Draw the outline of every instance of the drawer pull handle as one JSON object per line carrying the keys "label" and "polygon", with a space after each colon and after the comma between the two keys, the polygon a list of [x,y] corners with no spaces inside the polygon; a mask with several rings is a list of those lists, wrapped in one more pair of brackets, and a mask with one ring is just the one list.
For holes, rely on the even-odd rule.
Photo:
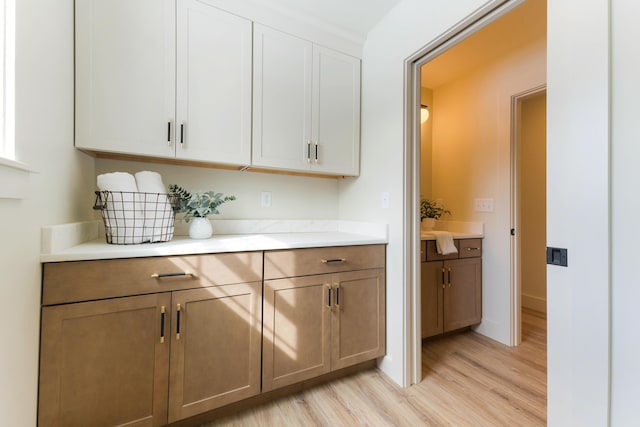
{"label": "drawer pull handle", "polygon": [[478,251],[482,248],[476,247],[467,247],[466,250],[469,251]]}
{"label": "drawer pull handle", "polygon": [[161,309],[160,329],[160,343],[164,343],[165,341],[165,315],[166,317],[165,310],[165,306],[162,306]]}
{"label": "drawer pull handle", "polygon": [[170,277],[189,276],[193,277],[195,276],[192,272],[184,271],[186,272],[170,273],[165,273],[159,274],[157,273],[151,274],[150,278],[163,278]]}
{"label": "drawer pull handle", "polygon": [[327,264],[338,263],[342,263],[347,261],[346,258],[337,258],[333,259],[321,259],[321,262]]}

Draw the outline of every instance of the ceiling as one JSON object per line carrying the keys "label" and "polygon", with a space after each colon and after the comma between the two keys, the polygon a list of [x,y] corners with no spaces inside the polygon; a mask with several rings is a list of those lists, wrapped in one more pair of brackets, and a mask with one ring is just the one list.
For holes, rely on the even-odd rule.
{"label": "ceiling", "polygon": [[422,68],[421,72],[422,86],[433,89],[457,78],[468,72],[485,64],[506,53],[537,39],[546,36],[546,0],[528,0],[520,6],[472,35],[427,63]]}
{"label": "ceiling", "polygon": [[266,0],[269,6],[277,10],[293,12],[297,15],[304,16],[326,26],[341,30],[362,40],[366,39],[367,33],[397,4],[402,0]]}

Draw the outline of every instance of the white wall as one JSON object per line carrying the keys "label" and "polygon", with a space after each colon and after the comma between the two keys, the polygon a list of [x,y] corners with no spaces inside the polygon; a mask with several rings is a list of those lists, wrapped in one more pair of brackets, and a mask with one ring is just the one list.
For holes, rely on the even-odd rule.
{"label": "white wall", "polygon": [[[485,228],[485,237],[483,241],[483,319],[477,331],[509,346],[511,338],[510,310],[511,298],[510,267],[511,229],[511,97],[546,83],[546,48],[545,39],[541,38],[511,51],[476,69],[471,70],[461,77],[434,89],[434,103],[432,176],[432,196],[444,200],[446,206],[452,213],[451,220],[482,222]],[[474,212],[474,202],[475,198],[490,198],[494,200],[494,212]]]}
{"label": "white wall", "polygon": [[640,37],[640,28],[636,20],[640,13],[640,3],[634,0],[612,0],[612,7],[612,122],[612,209],[611,251],[612,303],[612,329],[611,426],[640,425],[640,414],[638,410],[638,397],[640,393],[640,370],[637,365],[640,358],[640,330],[637,326],[638,303],[640,299],[640,275],[638,271],[637,245],[640,232],[638,217],[640,210],[640,199],[638,195],[640,148],[640,129],[637,103],[640,96],[640,58],[635,53],[635,43]]}
{"label": "white wall", "polygon": [[27,163],[39,173],[31,175],[30,189],[24,200],[0,200],[0,288],[5,299],[0,315],[1,333],[0,365],[4,367],[0,390],[0,410],[3,426],[36,426],[37,383],[39,342],[40,267],[40,229],[42,225],[68,222],[91,218],[90,207],[82,202],[83,195],[92,190],[93,160],[73,149],[73,0],[18,0],[17,4],[16,125],[16,152],[18,160]]}
{"label": "white wall", "polygon": [[[363,50],[362,81],[362,107],[361,176],[357,179],[346,179],[340,183],[340,218],[385,222],[389,224],[389,243],[387,251],[387,354],[380,367],[398,384],[409,385],[409,356],[406,351],[410,330],[408,321],[408,280],[405,276],[405,263],[409,254],[405,252],[405,237],[403,233],[403,220],[406,203],[403,193],[404,168],[403,115],[405,93],[404,88],[404,61],[416,51],[458,22],[485,2],[481,0],[462,0],[445,3],[435,0],[404,0],[395,7],[369,34]],[[385,210],[380,207],[380,194],[383,190],[390,193],[390,208]]]}
{"label": "white wall", "polygon": [[[134,173],[143,170],[151,170],[162,174],[164,185],[177,184],[189,190],[214,190],[229,195],[235,195],[237,200],[221,206],[219,219],[336,219],[338,212],[338,178],[322,178],[222,170],[205,168],[101,159],[96,159],[96,174],[118,171]],[[261,191],[268,191],[272,193],[272,206],[266,209],[261,206]],[[94,201],[89,194],[88,204]]]}
{"label": "white wall", "polygon": [[610,74],[609,69],[609,0],[548,0],[547,177],[547,246],[568,248],[568,267],[547,266],[548,348],[548,414],[550,426],[606,426],[608,422],[609,386],[610,270],[609,231],[609,95]]}

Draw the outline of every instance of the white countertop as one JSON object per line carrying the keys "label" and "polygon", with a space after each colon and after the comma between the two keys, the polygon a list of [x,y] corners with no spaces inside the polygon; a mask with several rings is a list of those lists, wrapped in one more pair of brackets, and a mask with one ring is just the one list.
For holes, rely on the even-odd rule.
{"label": "white countertop", "polygon": [[[122,245],[107,244],[104,236],[95,224],[91,222],[68,224],[43,228],[43,249],[41,255],[41,263],[54,262],[158,256],[181,255],[302,248],[329,246],[343,246],[388,243],[386,224],[375,224],[351,222],[323,222],[314,224],[297,221],[289,225],[280,220],[277,225],[283,232],[254,232],[243,234],[229,234],[215,235],[209,239],[193,240],[186,236],[176,236],[169,242]],[[273,221],[265,225],[263,220],[259,226],[273,230],[274,225]],[[231,226],[237,227],[239,223],[225,224],[227,230]],[[251,223],[252,231],[256,231],[256,223]],[[293,231],[289,232],[283,231],[288,227]],[[301,227],[311,232],[300,231]],[[245,228],[247,224],[239,224]]]}
{"label": "white countertop", "polygon": [[[465,239],[478,238],[482,238],[485,236],[481,233],[465,232],[450,232],[453,239]],[[421,231],[421,240],[436,240],[436,236],[428,231]]]}

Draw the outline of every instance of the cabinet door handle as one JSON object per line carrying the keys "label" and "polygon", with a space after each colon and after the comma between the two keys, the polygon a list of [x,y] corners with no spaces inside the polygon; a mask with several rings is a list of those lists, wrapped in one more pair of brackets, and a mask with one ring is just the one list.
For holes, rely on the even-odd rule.
{"label": "cabinet door handle", "polygon": [[446,271],[444,267],[441,270],[441,282],[443,287],[444,287],[446,282],[445,281],[445,273]]}
{"label": "cabinet door handle", "polygon": [[176,340],[179,340],[180,338],[181,318],[181,305],[179,304],[177,304],[176,310],[177,314],[176,329]]}
{"label": "cabinet door handle", "polygon": [[164,343],[165,341],[165,315],[166,317],[165,310],[165,306],[161,306],[160,326],[160,343]]}
{"label": "cabinet door handle", "polygon": [[306,157],[307,163],[309,163],[311,162],[311,142],[309,139],[307,142],[307,159]]}
{"label": "cabinet door handle", "polygon": [[315,155],[314,162],[317,163],[319,162],[318,153],[318,144],[319,146],[318,142],[315,142]]}
{"label": "cabinet door handle", "polygon": [[329,284],[326,285],[327,291],[327,303],[326,307],[330,309],[331,309],[332,305],[332,292],[331,285]]}
{"label": "cabinet door handle", "polygon": [[156,279],[170,277],[188,276],[193,277],[195,276],[192,272],[184,271],[186,272],[168,273],[154,273],[149,276],[152,278],[158,278]]}
{"label": "cabinet door handle", "polygon": [[450,267],[446,270],[448,270],[448,286],[451,287],[451,269]]}
{"label": "cabinet door handle", "polygon": [[170,120],[167,124],[167,142],[170,147],[171,145],[171,124]]}
{"label": "cabinet door handle", "polygon": [[346,262],[347,261],[346,258],[337,258],[333,259],[321,259],[321,262],[325,264],[340,263]]}
{"label": "cabinet door handle", "polygon": [[340,306],[340,286],[339,284],[335,284],[336,298],[335,296],[336,303],[335,301],[335,306],[338,307]]}
{"label": "cabinet door handle", "polygon": [[184,124],[183,122],[180,126],[180,143],[182,147],[184,144]]}

